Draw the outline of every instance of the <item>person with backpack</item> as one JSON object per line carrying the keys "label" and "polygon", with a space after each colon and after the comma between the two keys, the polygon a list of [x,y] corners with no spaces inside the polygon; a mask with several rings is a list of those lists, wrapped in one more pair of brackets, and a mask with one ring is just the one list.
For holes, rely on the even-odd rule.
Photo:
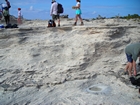
{"label": "person with backpack", "polygon": [[76,9],[76,12],[75,23],[72,25],[76,26],[77,25],[78,17],[80,19],[81,23],[81,25],[84,25],[83,21],[81,17],[82,12],[81,11],[81,0],[76,0],[77,2],[76,6],[71,7],[74,9]]}
{"label": "person with backpack", "polygon": [[[134,44],[130,44],[126,46],[125,51],[128,62],[125,68],[125,72],[129,71],[128,72],[130,77],[132,76],[132,73],[135,77],[137,74],[136,67],[136,63],[138,56],[140,61],[140,43],[132,43]],[[132,71],[133,69],[133,73]]]}
{"label": "person with backpack", "polygon": [[60,27],[60,16],[58,12],[58,3],[54,0],[52,0],[51,11],[50,9],[50,14],[52,17],[52,19],[55,23],[55,20],[58,20],[58,27]]}

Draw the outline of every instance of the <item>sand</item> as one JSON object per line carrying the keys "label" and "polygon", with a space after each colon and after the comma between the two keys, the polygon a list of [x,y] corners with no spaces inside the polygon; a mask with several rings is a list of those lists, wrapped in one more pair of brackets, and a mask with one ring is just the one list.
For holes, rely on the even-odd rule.
{"label": "sand", "polygon": [[[16,29],[0,29],[0,105],[139,105],[140,103],[139,95],[137,87],[131,85],[128,75],[121,75],[121,73],[124,69],[127,62],[126,57],[124,52],[124,48],[131,43],[140,42],[140,22],[135,20],[115,19],[91,20],[84,20],[84,26],[80,26],[80,21],[77,26],[72,26],[75,20],[71,19],[61,19],[61,27],[47,28],[47,21],[38,20],[26,21]],[[103,87],[104,90],[100,93],[101,92],[95,93],[91,91],[93,90],[98,91],[102,90],[99,87]],[[137,69],[139,72],[140,67],[137,65]],[[92,88],[91,86],[100,86]]]}

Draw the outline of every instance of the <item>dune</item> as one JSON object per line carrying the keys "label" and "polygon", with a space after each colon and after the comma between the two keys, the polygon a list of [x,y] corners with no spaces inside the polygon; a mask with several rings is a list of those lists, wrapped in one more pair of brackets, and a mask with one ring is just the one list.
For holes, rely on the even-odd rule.
{"label": "dune", "polygon": [[[40,20],[36,20],[26,21],[16,29],[0,29],[0,105],[139,105],[140,102],[138,90],[136,87],[131,85],[128,75],[122,75],[120,71],[123,71],[127,61],[125,56],[124,49],[128,43],[140,42],[140,25],[139,21],[120,19],[105,19],[84,21],[84,26],[80,26],[80,21],[77,26],[72,26],[74,20],[65,19],[61,21],[61,27],[47,28],[47,21]],[[140,67],[137,66],[138,73],[140,71]]]}

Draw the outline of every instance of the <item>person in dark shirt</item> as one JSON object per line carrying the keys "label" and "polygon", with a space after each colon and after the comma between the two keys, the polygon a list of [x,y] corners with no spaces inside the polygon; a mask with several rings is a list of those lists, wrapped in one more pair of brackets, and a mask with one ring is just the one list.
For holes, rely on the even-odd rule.
{"label": "person in dark shirt", "polygon": [[[140,43],[132,43],[134,44],[130,44],[126,46],[125,51],[128,62],[126,66],[125,71],[126,73],[128,70],[129,76],[132,76],[132,74],[135,76],[137,74],[136,67],[136,63],[138,56],[140,61]],[[133,69],[133,73],[132,72]]]}

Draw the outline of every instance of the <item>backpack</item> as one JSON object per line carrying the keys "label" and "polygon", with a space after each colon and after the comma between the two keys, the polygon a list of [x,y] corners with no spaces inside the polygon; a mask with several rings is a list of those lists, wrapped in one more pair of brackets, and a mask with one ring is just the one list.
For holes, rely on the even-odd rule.
{"label": "backpack", "polygon": [[56,25],[54,21],[53,20],[49,20],[48,23],[48,27],[56,27]]}
{"label": "backpack", "polygon": [[7,28],[11,28],[13,26],[10,24],[8,24],[4,27]]}
{"label": "backpack", "polygon": [[133,85],[140,86],[140,74],[138,74],[134,77],[130,77],[130,80]]}
{"label": "backpack", "polygon": [[56,12],[60,14],[63,13],[64,11],[62,4],[58,3],[57,9],[59,10]]}
{"label": "backpack", "polygon": [[18,28],[18,25],[16,24],[14,24],[10,27],[13,28]]}

